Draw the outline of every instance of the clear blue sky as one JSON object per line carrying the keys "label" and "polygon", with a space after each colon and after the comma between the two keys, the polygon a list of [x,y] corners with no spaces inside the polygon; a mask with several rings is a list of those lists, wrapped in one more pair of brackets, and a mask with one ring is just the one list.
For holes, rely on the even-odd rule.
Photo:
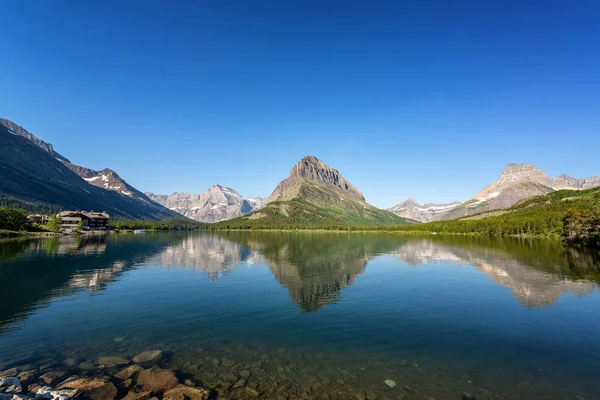
{"label": "clear blue sky", "polygon": [[532,162],[552,176],[565,172],[576,177],[600,174],[600,0],[398,1],[160,1],[2,1],[0,81],[0,114],[55,145],[56,149],[77,164],[96,169],[110,167],[139,190],[166,193],[177,191],[199,192],[216,183],[231,186],[245,196],[268,195],[303,155],[315,155],[339,170],[364,193],[369,202],[386,208],[410,196],[420,201],[440,202],[469,198],[499,175],[507,162]]}

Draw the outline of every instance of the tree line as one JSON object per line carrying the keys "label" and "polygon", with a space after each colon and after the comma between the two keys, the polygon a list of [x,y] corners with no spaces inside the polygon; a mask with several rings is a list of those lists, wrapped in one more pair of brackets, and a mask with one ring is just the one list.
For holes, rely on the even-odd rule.
{"label": "tree line", "polygon": [[292,212],[285,216],[276,214],[278,210],[269,210],[267,215],[261,218],[253,219],[242,217],[209,225],[210,230],[283,230],[306,229],[352,231],[408,232],[499,236],[543,236],[561,238],[567,243],[600,248],[600,187],[581,191],[565,190],[553,192],[547,195],[525,200],[506,210],[499,210],[497,214],[481,214],[460,219],[439,221],[412,225],[378,226],[345,225],[320,213]]}
{"label": "tree line", "polygon": [[[28,218],[28,212],[22,209],[5,206],[0,206],[0,230],[15,232],[21,232],[25,231],[34,232],[44,231],[59,232],[62,222],[61,218],[55,213],[51,214],[47,223],[42,226],[32,223]],[[158,230],[185,230],[206,229],[206,224],[195,221],[185,218],[172,218],[161,221],[131,220],[111,220],[108,225],[109,229],[131,230],[135,229]],[[84,228],[80,221],[75,230],[80,231]]]}
{"label": "tree line", "polygon": [[113,229],[126,230],[144,229],[147,230],[191,230],[204,229],[206,228],[206,224],[185,218],[172,218],[161,221],[133,220],[112,220],[108,222],[108,227]]}

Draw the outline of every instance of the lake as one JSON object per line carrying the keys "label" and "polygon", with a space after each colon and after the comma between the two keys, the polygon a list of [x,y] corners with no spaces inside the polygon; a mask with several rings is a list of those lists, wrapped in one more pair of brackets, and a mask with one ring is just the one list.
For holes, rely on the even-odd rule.
{"label": "lake", "polygon": [[114,356],[130,359],[147,350],[162,350],[161,367],[174,370],[180,379],[208,387],[223,398],[321,399],[598,399],[600,391],[600,257],[595,253],[566,248],[558,241],[366,234],[288,232],[150,233],[0,241],[0,369],[64,370],[73,375],[112,375],[121,368],[100,366],[99,357]]}

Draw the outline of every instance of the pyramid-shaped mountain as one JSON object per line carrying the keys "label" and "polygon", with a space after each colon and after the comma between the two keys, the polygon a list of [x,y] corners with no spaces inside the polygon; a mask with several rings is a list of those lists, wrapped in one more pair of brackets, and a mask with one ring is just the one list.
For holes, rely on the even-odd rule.
{"label": "pyramid-shaped mountain", "polygon": [[306,156],[293,167],[288,177],[277,185],[264,208],[247,216],[224,222],[231,227],[323,227],[349,225],[397,225],[406,224],[407,220],[399,217],[388,211],[379,209],[367,203],[362,193],[336,170],[328,166],[320,160],[313,156]]}

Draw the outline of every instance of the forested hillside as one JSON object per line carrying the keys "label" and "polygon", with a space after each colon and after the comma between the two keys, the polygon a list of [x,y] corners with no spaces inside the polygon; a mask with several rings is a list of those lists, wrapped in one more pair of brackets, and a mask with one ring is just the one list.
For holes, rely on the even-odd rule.
{"label": "forested hillside", "polygon": [[214,230],[229,229],[308,229],[345,230],[351,227],[364,227],[380,225],[393,225],[408,224],[414,222],[398,217],[387,211],[377,209],[373,207],[356,207],[347,209],[354,204],[346,202],[345,208],[312,203],[299,198],[295,198],[288,201],[278,201],[270,203],[261,210],[258,218],[245,216],[209,225]]}
{"label": "forested hillside", "polygon": [[537,235],[563,237],[569,242],[587,245],[600,245],[599,239],[600,223],[600,187],[581,191],[571,190],[563,190],[550,193],[546,195],[525,200],[506,210],[488,212],[456,220],[440,221],[406,227],[396,227],[380,228],[401,231],[416,231],[446,233],[501,235]]}

